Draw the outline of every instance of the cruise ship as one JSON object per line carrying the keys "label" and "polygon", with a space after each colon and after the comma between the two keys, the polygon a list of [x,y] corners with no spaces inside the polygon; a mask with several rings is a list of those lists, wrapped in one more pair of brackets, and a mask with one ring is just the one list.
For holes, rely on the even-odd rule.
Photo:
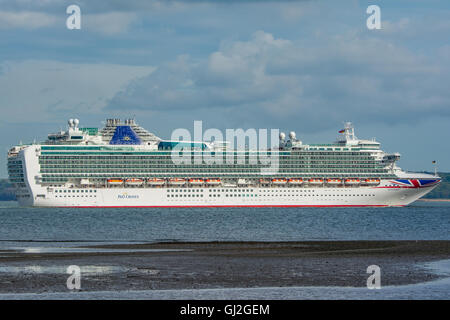
{"label": "cruise ship", "polygon": [[[293,131],[287,135],[280,133],[278,147],[258,150],[230,148],[219,141],[185,141],[163,140],[140,126],[132,119],[107,119],[103,128],[79,127],[79,119],[69,119],[68,130],[50,134],[45,142],[13,146],[8,153],[8,168],[9,178],[15,189],[18,202],[22,206],[51,207],[291,207],[372,207],[405,206],[415,201],[429,192],[440,183],[441,179],[436,175],[406,172],[400,169],[396,164],[400,157],[398,153],[390,154],[382,151],[378,141],[358,139],[350,122],[346,123],[337,140],[329,144],[304,144]],[[269,166],[262,155],[277,157],[277,171],[263,170]],[[173,155],[181,150],[195,161],[175,162]],[[203,160],[203,156],[212,154],[225,161],[214,163]]]}

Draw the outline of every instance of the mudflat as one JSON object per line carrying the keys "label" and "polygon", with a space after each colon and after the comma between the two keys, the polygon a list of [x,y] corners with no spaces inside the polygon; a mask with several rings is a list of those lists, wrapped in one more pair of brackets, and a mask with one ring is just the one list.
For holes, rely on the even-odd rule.
{"label": "mudflat", "polygon": [[177,242],[122,244],[78,247],[80,253],[61,250],[57,252],[29,252],[5,250],[0,254],[0,293],[13,293],[67,292],[66,282],[69,275],[65,271],[68,266],[76,265],[81,267],[81,291],[173,289],[219,288],[310,286],[342,286],[365,287],[368,278],[367,267],[372,264],[381,267],[381,281],[383,286],[410,284],[433,280],[441,277],[424,266],[426,262],[445,259],[450,259],[450,241],[312,241],[290,242]]}

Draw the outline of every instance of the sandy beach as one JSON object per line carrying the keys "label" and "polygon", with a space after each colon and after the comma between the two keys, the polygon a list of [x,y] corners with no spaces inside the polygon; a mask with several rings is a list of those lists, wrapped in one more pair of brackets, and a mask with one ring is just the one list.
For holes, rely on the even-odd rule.
{"label": "sandy beach", "polygon": [[63,292],[67,291],[66,282],[68,275],[64,272],[69,265],[75,265],[96,271],[81,274],[82,291],[119,290],[178,289],[254,287],[319,286],[342,286],[365,287],[368,275],[366,271],[367,267],[374,264],[380,266],[383,285],[397,285],[419,283],[439,278],[439,276],[422,267],[422,263],[450,258],[450,241],[306,241],[304,242],[182,242],[109,245],[84,247],[87,252],[63,252],[28,252],[4,250],[0,255],[0,293]]}

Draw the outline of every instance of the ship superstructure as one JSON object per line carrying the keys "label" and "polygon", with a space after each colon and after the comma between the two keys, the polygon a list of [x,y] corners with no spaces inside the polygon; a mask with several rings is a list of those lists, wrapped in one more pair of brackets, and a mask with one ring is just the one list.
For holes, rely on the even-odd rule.
{"label": "ship superstructure", "polygon": [[[164,140],[137,125],[134,119],[108,119],[103,129],[93,128],[80,128],[78,119],[70,119],[67,130],[48,135],[48,139],[44,143],[14,146],[8,153],[8,169],[10,180],[14,185],[19,203],[24,206],[69,207],[118,207],[227,206],[405,206],[423,196],[434,188],[441,181],[437,175],[404,172],[396,164],[400,157],[398,153],[389,154],[381,150],[380,143],[374,140],[357,139],[352,124],[347,122],[336,142],[329,144],[303,144],[292,131],[288,137],[281,132],[278,148],[266,150],[229,150],[226,143],[202,141],[178,141]],[[174,152],[181,147],[189,150],[188,159],[193,161],[174,162]],[[268,165],[263,159],[269,155],[277,159],[277,170],[264,172]],[[213,154],[224,161],[205,162],[204,156]]]}

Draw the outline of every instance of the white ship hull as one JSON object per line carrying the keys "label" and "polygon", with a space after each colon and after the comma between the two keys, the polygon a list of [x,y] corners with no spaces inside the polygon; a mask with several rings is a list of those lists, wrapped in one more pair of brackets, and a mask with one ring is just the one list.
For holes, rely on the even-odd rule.
{"label": "white ship hull", "polygon": [[164,188],[50,188],[38,194],[33,192],[33,198],[25,199],[19,199],[19,203],[24,206],[49,207],[265,207],[365,207],[404,206],[414,202],[435,187],[415,188],[389,187],[381,185],[376,187],[337,188],[329,187],[286,187],[204,188],[191,187],[187,188],[172,187]]}

